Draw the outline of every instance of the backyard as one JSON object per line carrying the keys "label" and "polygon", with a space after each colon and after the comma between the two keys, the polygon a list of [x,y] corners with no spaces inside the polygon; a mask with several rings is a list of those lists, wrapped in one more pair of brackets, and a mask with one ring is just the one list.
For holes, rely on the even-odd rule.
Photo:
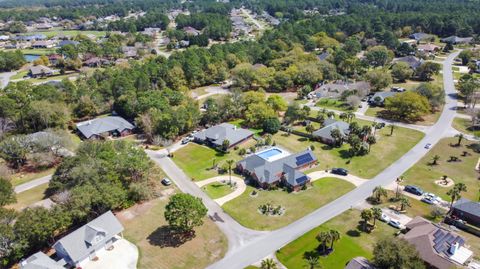
{"label": "backyard", "polygon": [[320,257],[319,260],[323,268],[334,269],[343,269],[350,259],[360,256],[368,258],[372,258],[372,253],[375,242],[386,237],[392,237],[397,230],[378,220],[376,229],[369,233],[362,232],[359,228],[361,224],[360,211],[356,210],[349,210],[330,220],[324,224],[308,232],[279,250],[276,254],[281,263],[290,269],[305,268],[307,264],[304,258],[305,253],[312,252],[316,252],[319,244],[315,237],[320,231],[324,231],[332,229],[339,231],[341,236],[340,240],[334,244],[334,252],[325,257]]}
{"label": "backyard", "polygon": [[[287,225],[295,221],[346,193],[354,189],[354,185],[350,183],[337,178],[324,178],[313,182],[313,187],[303,191],[289,193],[282,190],[258,190],[248,185],[245,192],[239,197],[223,205],[223,209],[245,227],[258,230],[274,230]],[[275,207],[280,206],[285,207],[285,213],[280,216],[269,216],[261,214],[257,208],[268,203]],[[253,191],[257,192],[256,196],[251,195]]]}
{"label": "backyard", "polygon": [[[314,152],[319,161],[319,165],[311,171],[330,169],[334,167],[342,167],[347,169],[356,176],[364,178],[372,178],[382,171],[403,155],[423,138],[424,134],[418,131],[399,127],[395,128],[392,136],[390,136],[390,128],[386,127],[376,132],[377,143],[372,145],[371,152],[364,156],[357,156],[350,158],[348,153],[349,145],[344,144],[341,148],[331,148],[330,146],[317,142],[312,142],[307,139],[293,134],[289,135],[284,132],[278,132],[273,138],[277,145],[293,153],[298,152],[314,145]],[[361,125],[366,124],[371,124],[371,122],[357,120]]]}
{"label": "backyard", "polygon": [[[479,159],[480,154],[476,153],[470,148],[474,143],[464,139],[461,147],[452,146],[449,144],[456,145],[458,138],[444,138],[436,146],[431,149],[429,153],[414,166],[405,173],[405,184],[417,185],[427,191],[435,193],[447,201],[450,200],[446,194],[450,188],[437,185],[434,181],[439,180],[445,175],[452,179],[455,183],[462,182],[467,186],[467,192],[462,193],[462,197],[474,200],[478,200],[478,180],[479,174],[475,169],[477,163]],[[437,165],[432,165],[432,158],[437,154],[440,158]],[[460,161],[453,162],[449,161],[451,156],[458,157]],[[468,156],[462,156],[466,151]]]}

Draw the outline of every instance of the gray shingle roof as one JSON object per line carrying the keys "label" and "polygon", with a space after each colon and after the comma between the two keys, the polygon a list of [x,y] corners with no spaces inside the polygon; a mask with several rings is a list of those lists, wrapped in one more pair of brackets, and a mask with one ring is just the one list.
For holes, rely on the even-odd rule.
{"label": "gray shingle roof", "polygon": [[134,125],[133,125],[121,117],[117,116],[109,116],[107,117],[99,118],[92,120],[81,122],[76,124],[78,130],[87,138],[89,138],[94,135],[98,135],[107,132],[116,131],[120,132],[126,129],[130,130],[134,129]]}
{"label": "gray shingle roof", "polygon": [[37,65],[35,66],[31,66],[29,70],[32,75],[48,74],[52,74],[53,72],[53,70],[48,67],[41,65]]}
{"label": "gray shingle roof", "polygon": [[422,33],[413,33],[415,34],[411,34],[409,37],[418,41],[421,40],[427,39],[431,37],[431,35],[430,34]]}
{"label": "gray shingle roof", "polygon": [[[77,262],[86,257],[96,246],[105,244],[109,240],[124,230],[123,226],[121,224],[111,211],[108,211],[90,222],[71,233],[59,240],[54,244],[55,250],[60,245],[67,253],[72,261]],[[102,239],[96,242],[96,239]]]}
{"label": "gray shingle roof", "polygon": [[297,170],[295,170],[304,164],[299,165],[297,158],[304,155],[309,155],[312,161],[312,162],[318,160],[311,150],[306,150],[301,152],[284,157],[270,162],[262,158],[255,154],[249,156],[238,163],[243,169],[255,174],[258,180],[262,183],[270,184],[280,180],[283,175],[288,183],[293,186],[296,186],[303,182],[302,178],[307,176],[305,174]]}
{"label": "gray shingle roof", "polygon": [[375,268],[372,263],[369,262],[368,259],[367,259],[363,257],[356,257],[349,261],[349,262],[345,268],[346,269],[373,269]]}
{"label": "gray shingle roof", "polygon": [[218,125],[217,125],[204,130],[195,134],[194,133],[194,138],[203,141],[207,140],[211,143],[217,146],[221,146],[224,140],[228,140],[231,146],[253,135],[253,132],[247,129],[239,128],[234,125],[227,123],[223,123]]}
{"label": "gray shingle roof", "polygon": [[337,129],[339,129],[341,133],[345,136],[348,135],[349,131],[349,124],[345,122],[341,121],[337,121],[334,119],[329,119],[331,118],[327,119],[326,119],[324,123],[324,127],[320,129],[313,132],[312,135],[323,138],[323,139],[334,140],[332,136],[331,135],[332,130]]}
{"label": "gray shingle roof", "polygon": [[462,198],[456,202],[453,206],[454,209],[467,213],[472,214],[470,215],[479,216],[480,218],[480,202],[476,202],[469,200],[465,198]]}
{"label": "gray shingle roof", "polygon": [[55,261],[48,256],[42,252],[37,252],[21,262],[21,268],[24,269],[64,269],[64,267],[60,265]]}
{"label": "gray shingle roof", "polygon": [[473,38],[471,37],[464,37],[464,38],[456,36],[449,36],[451,37],[443,38],[442,37],[441,42],[448,43],[455,43],[453,44],[462,43],[469,43],[471,42]]}
{"label": "gray shingle roof", "polygon": [[385,99],[389,97],[391,97],[397,94],[397,92],[377,92],[369,99],[375,102],[375,99],[380,98],[380,102],[384,102]]}
{"label": "gray shingle roof", "polygon": [[406,57],[401,57],[394,60],[394,62],[404,62],[408,64],[412,69],[417,69],[423,62],[424,61],[414,56],[404,56]]}

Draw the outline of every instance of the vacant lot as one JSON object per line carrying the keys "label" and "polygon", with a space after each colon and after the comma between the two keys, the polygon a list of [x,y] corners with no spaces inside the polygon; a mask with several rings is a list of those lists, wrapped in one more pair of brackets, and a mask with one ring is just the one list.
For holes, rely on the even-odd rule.
{"label": "vacant lot", "polygon": [[[298,136],[292,134],[288,136],[286,132],[280,132],[274,135],[273,140],[280,146],[288,150],[292,153],[307,149],[308,146],[314,145],[314,152],[319,161],[319,166],[313,170],[320,170],[329,169],[333,167],[343,167],[347,169],[354,175],[365,178],[372,178],[382,171],[403,155],[423,138],[424,134],[418,131],[397,127],[391,137],[390,134],[390,128],[384,128],[376,132],[377,143],[372,145],[371,152],[367,155],[350,158],[348,151],[350,146],[346,144],[339,148],[332,148],[322,143],[309,141],[308,139]],[[372,123],[367,121],[357,121],[362,125]]]}
{"label": "vacant lot", "polygon": [[214,182],[216,183],[211,183],[201,188],[204,190],[204,191],[210,198],[215,199],[220,198],[232,192],[233,190],[229,185],[218,182]]}
{"label": "vacant lot", "polygon": [[171,237],[168,231],[164,217],[164,208],[169,199],[163,197],[129,209],[121,215],[120,219],[125,228],[124,235],[126,239],[137,245],[139,249],[140,253],[138,268],[150,269],[149,268],[169,269],[173,268],[178,269],[203,268],[224,256],[227,248],[227,241],[223,234],[211,220],[207,218],[202,226],[195,229],[196,235],[192,240],[180,244]]}
{"label": "vacant lot", "polygon": [[[237,153],[239,152],[232,149],[229,153],[224,153],[196,143],[191,143],[185,147],[180,149],[174,153],[174,157],[173,159],[178,166],[190,177],[197,181],[210,178],[218,175],[217,169],[211,169],[215,165],[221,166],[226,160],[231,159],[237,161],[243,158]],[[247,147],[255,144],[253,138],[240,146],[241,147]]]}
{"label": "vacant lot", "polygon": [[[449,189],[436,184],[433,182],[440,179],[445,175],[453,179],[455,183],[462,182],[467,185],[467,192],[462,194],[463,197],[474,200],[478,200],[479,175],[475,168],[480,155],[469,148],[474,142],[464,140],[461,147],[451,146],[457,144],[458,138],[447,138],[441,140],[437,145],[430,150],[430,152],[405,174],[405,184],[411,184],[419,186],[425,190],[437,194],[445,200],[450,201],[446,193]],[[440,158],[437,165],[432,165],[432,158],[437,154]],[[450,156],[458,157],[460,161],[456,162],[450,162]],[[463,156],[465,151],[469,156]]]}
{"label": "vacant lot", "polygon": [[[259,191],[256,197],[251,196],[252,191],[256,190],[255,188],[248,186],[246,191],[239,197],[223,205],[224,210],[241,224],[249,228],[260,230],[272,230],[280,228],[297,220],[309,213],[353,189],[355,185],[337,178],[324,178],[313,182],[313,187],[303,191],[289,193],[283,190]],[[270,203],[273,207],[280,206],[285,207],[285,213],[281,216],[267,216],[259,213],[258,207]]]}
{"label": "vacant lot", "polygon": [[377,228],[370,233],[362,232],[359,228],[361,224],[360,211],[356,210],[349,210],[305,234],[279,250],[276,255],[279,260],[289,269],[299,269],[308,268],[303,255],[308,252],[315,252],[319,245],[315,237],[321,231],[333,229],[339,231],[341,235],[341,239],[334,244],[334,252],[325,257],[320,257],[320,261],[322,268],[335,269],[340,269],[345,267],[346,263],[354,257],[361,256],[368,258],[372,258],[372,253],[375,243],[379,240],[385,238],[392,237],[396,230],[384,223],[377,221]]}

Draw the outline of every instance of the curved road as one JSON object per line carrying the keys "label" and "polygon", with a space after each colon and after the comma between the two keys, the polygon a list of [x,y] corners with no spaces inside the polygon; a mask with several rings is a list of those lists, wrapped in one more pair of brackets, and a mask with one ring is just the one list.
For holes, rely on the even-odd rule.
{"label": "curved road", "polygon": [[458,51],[446,57],[448,58],[444,61],[443,69],[444,87],[446,94],[446,103],[443,111],[437,123],[428,129],[424,138],[413,148],[398,160],[374,178],[350,192],[344,195],[332,202],[297,221],[285,227],[262,236],[241,246],[230,250],[223,259],[207,267],[213,269],[236,268],[243,268],[262,259],[312,229],[351,208],[355,205],[365,200],[371,193],[374,188],[379,185],[385,186],[391,184],[396,178],[400,176],[421,159],[429,151],[423,147],[428,143],[435,145],[445,134],[449,130],[456,113],[455,109],[457,105],[456,94],[454,86],[452,70],[452,64],[454,59],[459,53]]}

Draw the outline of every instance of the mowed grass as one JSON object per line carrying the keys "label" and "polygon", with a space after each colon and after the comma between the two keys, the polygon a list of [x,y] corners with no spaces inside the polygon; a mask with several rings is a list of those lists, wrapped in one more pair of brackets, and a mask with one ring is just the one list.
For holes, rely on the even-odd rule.
{"label": "mowed grass", "polygon": [[290,269],[299,269],[308,268],[304,256],[305,253],[315,251],[319,247],[319,243],[315,237],[321,231],[326,231],[332,229],[339,231],[341,235],[341,239],[334,244],[334,251],[330,255],[320,257],[319,260],[323,268],[334,269],[343,269],[350,259],[361,256],[371,259],[375,243],[380,239],[393,237],[396,230],[384,223],[379,221],[376,222],[376,228],[370,233],[362,232],[359,228],[361,224],[360,211],[356,210],[349,210],[330,220],[324,224],[308,232],[279,250],[276,254],[281,263]]}
{"label": "mowed grass", "polygon": [[41,178],[42,177],[53,174],[55,171],[56,167],[53,167],[48,169],[36,172],[22,172],[15,174],[13,174],[11,178],[11,182],[13,186],[17,186],[30,181]]}
{"label": "mowed grass", "polygon": [[342,111],[352,111],[356,110],[356,108],[354,109],[349,105],[346,103],[335,99],[323,98],[316,103],[317,108],[318,107],[335,110]]}
{"label": "mowed grass", "polygon": [[204,191],[210,198],[215,199],[220,198],[229,194],[229,193],[234,192],[232,188],[226,184],[225,184],[218,182],[214,182],[216,183],[211,183],[201,188],[204,190]]}
{"label": "mowed grass", "polygon": [[[287,225],[297,220],[318,208],[354,189],[354,185],[350,183],[337,178],[324,178],[313,182],[313,187],[303,191],[289,193],[282,190],[261,191],[257,190],[258,195],[254,197],[249,196],[255,188],[248,186],[245,192],[239,197],[223,205],[223,209],[245,227],[258,230],[274,230]],[[270,203],[275,207],[280,205],[285,208],[285,213],[281,216],[267,216],[263,215],[258,212],[258,207],[267,203]]]}
{"label": "mowed grass", "polygon": [[[274,135],[273,139],[277,145],[293,153],[303,150],[314,144],[314,152],[318,159],[319,165],[311,171],[330,169],[334,167],[342,167],[347,169],[354,175],[364,178],[372,178],[378,174],[402,156],[422,139],[424,134],[421,132],[406,128],[396,127],[391,137],[390,134],[390,128],[384,128],[376,132],[377,143],[372,145],[370,153],[364,156],[357,156],[350,158],[348,153],[349,145],[345,144],[341,147],[337,148],[332,148],[319,142],[309,141],[308,139],[298,136],[292,134],[288,136],[285,132],[280,132]],[[372,122],[356,120],[362,125],[369,124]]]}
{"label": "mowed grass", "polygon": [[[474,142],[468,141],[464,139],[460,147],[450,146],[457,144],[458,138],[445,138],[432,148],[429,153],[414,166],[405,173],[405,184],[417,185],[426,191],[435,193],[445,200],[449,201],[449,197],[445,194],[450,188],[441,187],[433,182],[439,180],[445,175],[453,179],[455,183],[464,182],[467,186],[467,192],[462,193],[462,197],[474,200],[478,199],[479,180],[478,179],[479,173],[474,169],[479,159],[480,155],[469,148]],[[433,156],[440,155],[440,159],[437,165],[431,165]],[[450,156],[457,156],[461,161],[459,162],[449,162]],[[464,151],[468,152],[468,156],[462,156]]]}
{"label": "mowed grass", "polygon": [[160,198],[149,202],[149,205],[143,205],[147,208],[133,212],[134,216],[128,219],[120,218],[122,223],[125,228],[124,234],[125,238],[139,247],[140,258],[139,256],[138,268],[145,269],[155,268],[162,269],[180,269],[203,268],[223,257],[227,248],[227,241],[223,234],[210,219],[205,218],[203,225],[195,229],[195,238],[176,247],[162,245],[162,238],[169,239],[168,235],[162,234],[162,227],[166,227],[167,224],[164,218],[164,207],[168,203],[168,199],[164,198]]}
{"label": "mowed grass", "polygon": [[[237,153],[239,152],[232,149],[229,153],[224,153],[196,143],[191,143],[175,152],[173,159],[176,164],[190,177],[196,181],[210,178],[218,175],[217,169],[212,169],[214,163],[220,166],[227,160],[230,159],[237,161],[243,158]],[[241,145],[241,147],[246,147],[253,144],[252,139]]]}
{"label": "mowed grass", "polygon": [[43,31],[39,31],[24,33],[23,35],[43,34],[50,38],[60,34],[63,34],[69,36],[74,37],[79,34],[87,35],[88,34],[92,34],[98,37],[102,37],[106,35],[106,31],[90,31],[74,30],[52,29],[50,30]]}
{"label": "mowed grass", "polygon": [[17,202],[8,206],[10,208],[12,208],[18,211],[19,211],[31,205],[44,199],[45,199],[45,192],[48,187],[48,183],[46,183],[38,186],[29,190],[22,192],[16,195]]}
{"label": "mowed grass", "polygon": [[456,117],[453,122],[452,125],[455,129],[466,134],[468,134],[476,136],[480,136],[480,127],[477,126],[473,127],[470,120],[463,118]]}

